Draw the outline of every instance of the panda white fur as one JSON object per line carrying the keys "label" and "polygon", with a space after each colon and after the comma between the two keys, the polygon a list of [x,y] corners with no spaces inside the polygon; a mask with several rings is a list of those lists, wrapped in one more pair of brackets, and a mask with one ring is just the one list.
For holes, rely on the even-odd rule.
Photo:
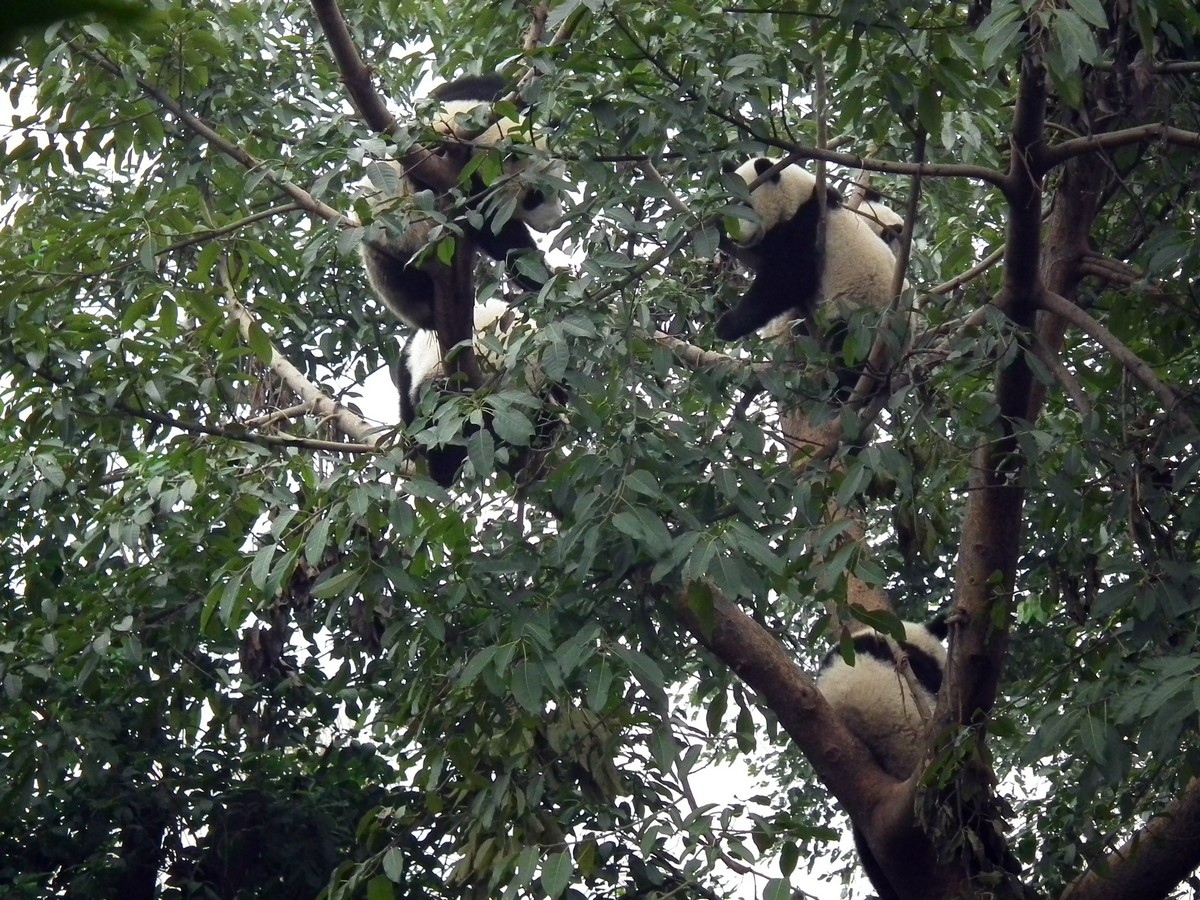
{"label": "panda white fur", "polygon": [[[402,348],[399,364],[393,376],[399,390],[401,419],[408,426],[416,419],[418,404],[426,387],[445,376],[437,334],[431,330],[420,330],[411,336]],[[496,374],[504,368],[506,350],[522,329],[534,329],[533,325],[524,320],[503,301],[491,299],[475,304],[473,350],[486,374]],[[452,485],[466,456],[465,444],[458,443],[425,448],[430,476],[444,488]],[[539,372],[533,371],[529,374],[537,392],[553,398],[559,402],[565,402],[567,396],[560,386],[546,386]],[[544,445],[558,422],[557,418],[541,414],[537,420],[536,446]]]}
{"label": "panda white fur", "polygon": [[[528,253],[540,261],[540,254],[529,229],[548,231],[557,226],[563,215],[557,193],[539,187],[540,182],[562,180],[562,164],[537,155],[546,148],[540,137],[531,140],[526,123],[502,117],[477,136],[471,136],[478,108],[494,103],[504,92],[504,81],[497,76],[465,76],[434,89],[430,96],[442,104],[432,128],[450,139],[461,139],[484,151],[505,144],[530,143],[534,153],[510,153],[503,163],[503,176],[489,188],[476,173],[471,182],[471,206],[484,215],[484,227],[469,231],[475,245],[494,259],[504,262],[510,275],[526,290],[540,290],[543,282],[517,269],[518,256]],[[435,221],[423,213],[413,198],[423,187],[406,176],[402,166],[394,161],[373,162],[359,188],[376,214],[393,212],[403,223],[397,230],[385,221],[367,230],[359,250],[373,292],[403,321],[418,329],[434,328],[434,282],[414,257],[424,250]],[[491,213],[511,203],[515,204],[508,220],[496,229]]]}
{"label": "panda white fur", "polygon": [[[850,731],[863,741],[884,771],[896,778],[906,779],[920,762],[925,724],[901,674],[897,672],[894,659],[884,635],[866,626],[851,631],[855,665],[848,665],[836,648],[825,656],[816,681],[817,687]],[[927,707],[934,709],[945,670],[947,652],[942,642],[947,633],[945,623],[936,621],[927,625],[904,621],[905,641],[901,644]]]}
{"label": "panda white fur", "polygon": [[[865,625],[851,631],[855,664],[848,664],[837,649],[829,652],[823,660],[815,685],[849,731],[864,743],[882,770],[900,780],[908,779],[923,759],[926,727],[907,681],[900,672],[884,635]],[[943,618],[925,624],[903,621],[905,640],[899,645],[906,655],[925,704],[930,711],[935,710],[947,663],[947,652],[943,642],[949,630]],[[853,828],[854,838],[864,869],[882,900],[891,900],[899,896],[876,861],[858,827]]]}
{"label": "panda white fur", "polygon": [[[890,301],[895,256],[866,218],[843,206],[837,190],[827,186],[823,197],[815,196],[815,177],[803,167],[792,163],[769,177],[750,192],[750,203],[758,221],[735,220],[730,226],[734,255],[755,272],[755,280],[736,306],[717,321],[716,334],[723,340],[737,340],[779,319],[786,321],[810,317],[819,311],[835,322],[862,308],[883,309]],[[756,156],[733,170],[749,186],[774,166],[779,160]],[[817,248],[817,230],[822,202],[825,206],[825,254]]]}

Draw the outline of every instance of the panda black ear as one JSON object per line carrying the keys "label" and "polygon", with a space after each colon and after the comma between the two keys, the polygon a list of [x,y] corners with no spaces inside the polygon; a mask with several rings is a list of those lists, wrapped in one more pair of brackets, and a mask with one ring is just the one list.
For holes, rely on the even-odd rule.
{"label": "panda black ear", "polygon": [[723,160],[721,163],[721,171],[725,174],[733,174],[737,168],[737,164],[729,160]]}
{"label": "panda black ear", "polygon": [[836,187],[827,184],[826,189],[826,200],[827,208],[835,208],[843,205],[843,199]]}
{"label": "panda black ear", "polygon": [[756,176],[760,177],[767,171],[775,165],[775,161],[765,157],[759,157],[754,160],[754,167]]}

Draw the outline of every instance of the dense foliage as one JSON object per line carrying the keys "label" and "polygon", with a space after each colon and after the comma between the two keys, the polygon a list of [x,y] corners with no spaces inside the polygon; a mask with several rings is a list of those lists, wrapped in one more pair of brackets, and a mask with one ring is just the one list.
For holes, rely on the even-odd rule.
{"label": "dense foliage", "polygon": [[[844,604],[849,575],[888,589],[897,612],[917,618],[952,603],[973,455],[1009,416],[996,376],[1017,361],[1032,367],[1035,416],[1018,424],[1011,479],[1024,494],[1021,558],[997,580],[1017,589],[990,609],[998,633],[1013,626],[988,737],[1025,883],[1056,896],[1181,796],[1198,772],[1200,462],[1194,436],[1200,343],[1198,192],[1200,14],[1190,0],[872,4],[552,3],[540,32],[534,3],[346,2],[344,16],[393,113],[407,126],[430,83],[464,72],[536,73],[525,96],[570,173],[569,221],[554,240],[563,274],[520,307],[541,328],[519,350],[570,391],[555,451],[531,480],[499,470],[487,430],[473,435],[468,469],[451,497],[410,468],[386,375],[404,331],[371,297],[354,254],[356,231],[301,206],[287,184],[349,216],[361,162],[421,137],[418,126],[382,138],[356,115],[311,6],[297,0],[154,2],[155,13],[127,32],[83,19],[30,36],[0,70],[14,113],[0,141],[0,892],[7,897],[632,897],[788,896],[851,871],[832,801],[771,707],[734,675],[738,662],[705,641],[709,592],[737,603],[809,673],[828,646],[829,604]],[[718,345],[711,324],[746,282],[717,252],[715,222],[731,202],[720,161],[823,144],[828,176],[851,194],[849,155],[881,161],[870,183],[900,210],[920,188],[909,272],[928,333],[894,382],[872,440],[793,468],[782,410],[822,417],[829,372],[817,343]],[[1085,229],[1060,292],[1106,331],[1029,332],[992,302],[1026,272],[1012,251],[1012,192],[998,181],[1012,160],[1018,90],[1033,69],[1047,72],[1044,142],[1070,148],[1047,167],[1044,215],[1069,203]],[[755,804],[695,805],[688,779],[712,760],[749,763],[761,788]],[[447,424],[491,406],[519,437],[530,391],[508,384],[504,393],[449,400]],[[277,359],[378,429],[351,435],[299,395]],[[860,509],[870,538],[861,543],[835,509]],[[1087,135],[1158,128],[1087,148]],[[1010,257],[949,285],[1007,245]],[[498,270],[487,270],[481,293],[502,294]],[[1048,234],[1041,262],[1067,256]],[[237,160],[195,122],[253,159]],[[840,412],[851,439],[863,418]]]}

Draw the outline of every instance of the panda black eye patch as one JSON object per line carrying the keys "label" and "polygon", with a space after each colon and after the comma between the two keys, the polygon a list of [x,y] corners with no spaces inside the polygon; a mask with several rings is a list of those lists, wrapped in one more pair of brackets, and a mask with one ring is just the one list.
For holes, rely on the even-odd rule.
{"label": "panda black eye patch", "polygon": [[525,209],[533,209],[545,202],[546,197],[543,191],[534,189],[526,192],[522,200],[522,204]]}

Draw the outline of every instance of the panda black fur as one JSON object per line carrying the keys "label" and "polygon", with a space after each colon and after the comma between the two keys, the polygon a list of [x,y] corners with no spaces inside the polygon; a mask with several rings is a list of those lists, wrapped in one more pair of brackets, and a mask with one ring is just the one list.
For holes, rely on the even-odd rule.
{"label": "panda black fur", "polygon": [[[736,340],[779,319],[784,322],[809,317],[827,306],[831,319],[840,319],[861,308],[883,309],[890,301],[895,255],[866,219],[844,206],[837,191],[829,186],[822,197],[815,196],[815,177],[800,165],[791,164],[767,178],[750,193],[750,203],[758,221],[737,221],[731,229],[734,255],[756,272],[753,283],[737,305],[718,320],[715,333],[723,340]],[[733,171],[749,186],[779,161],[757,156]],[[825,203],[825,235],[824,252],[816,245],[821,202]]]}
{"label": "panda black fur", "polygon": [[[394,373],[394,380],[399,390],[401,419],[406,426],[416,420],[419,401],[426,387],[444,377],[444,369],[437,334],[431,330],[420,330],[410,337],[403,346],[398,366]],[[486,372],[497,373],[504,368],[506,350],[521,329],[533,329],[532,325],[524,321],[503,300],[491,299],[475,304],[473,351]],[[430,477],[443,487],[451,487],[466,456],[466,446],[462,443],[425,447]],[[566,393],[559,385],[547,386],[540,374],[535,371],[530,377],[537,392],[560,402],[566,402]],[[558,419],[548,415],[539,415],[534,447],[547,444]],[[471,433],[476,428],[468,426],[466,433]]]}
{"label": "panda black fur", "polygon": [[[924,723],[907,681],[897,670],[895,660],[884,635],[864,625],[851,631],[855,665],[848,665],[836,648],[824,657],[815,685],[849,731],[864,743],[882,770],[901,781],[909,778],[921,763],[926,744]],[[905,640],[901,644],[927,709],[934,711],[946,668],[947,652],[943,642],[949,629],[943,619],[924,624],[904,621]],[[865,871],[882,900],[891,900],[899,896],[876,861],[859,829],[854,827],[854,839]]]}
{"label": "panda black fur", "polygon": [[[373,291],[401,320],[418,329],[434,328],[434,281],[414,257],[424,249],[435,221],[414,206],[413,196],[424,187],[406,176],[402,166],[394,161],[376,161],[368,169],[368,176],[358,187],[377,214],[394,210],[408,214],[406,223],[399,231],[389,230],[386,223],[368,230],[360,247],[363,264]],[[546,232],[557,226],[563,214],[557,193],[545,191],[525,178],[561,180],[562,166],[556,162],[521,154],[505,160],[501,182],[491,191],[474,175],[470,188],[475,209],[511,198],[516,204],[509,219],[497,229],[485,214],[484,228],[469,229],[473,244],[493,258],[504,262],[510,275],[526,290],[539,290],[544,283],[517,269],[518,257],[527,253],[541,258],[529,228]],[[442,104],[432,128],[450,139],[461,139],[485,150],[509,141],[519,143],[527,138],[526,123],[503,117],[475,137],[468,133],[472,113],[502,96],[505,82],[497,76],[467,76],[434,89],[430,96]],[[531,141],[535,151],[545,150],[541,139]]]}

